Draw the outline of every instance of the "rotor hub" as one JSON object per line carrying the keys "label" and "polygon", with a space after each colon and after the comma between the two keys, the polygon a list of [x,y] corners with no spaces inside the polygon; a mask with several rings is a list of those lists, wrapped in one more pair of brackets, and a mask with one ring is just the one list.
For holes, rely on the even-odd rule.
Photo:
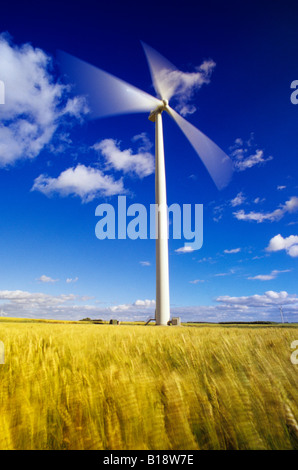
{"label": "rotor hub", "polygon": [[164,99],[162,101],[161,99],[161,104],[160,104],[152,111],[151,112],[148,119],[153,122],[155,122],[155,119],[157,114],[161,114],[168,106],[168,100]]}

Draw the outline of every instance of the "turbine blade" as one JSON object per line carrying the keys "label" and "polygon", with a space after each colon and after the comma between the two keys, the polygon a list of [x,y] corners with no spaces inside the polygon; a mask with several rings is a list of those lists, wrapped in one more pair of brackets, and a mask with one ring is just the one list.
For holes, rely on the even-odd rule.
{"label": "turbine blade", "polygon": [[62,70],[69,78],[75,86],[75,92],[86,96],[90,110],[89,119],[94,119],[109,116],[129,113],[146,112],[150,111],[160,104],[159,100],[143,91],[114,76],[67,53],[59,51],[60,66]]}
{"label": "turbine blade", "polygon": [[153,84],[156,92],[162,100],[163,99],[169,100],[173,95],[175,91],[174,83],[171,84],[170,73],[178,70],[175,66],[154,49],[141,41],[145,53],[150,71]]}
{"label": "turbine blade", "polygon": [[190,142],[193,147],[198,154],[205,166],[218,189],[223,189],[229,182],[231,178],[233,170],[233,164],[231,159],[210,139],[180,115],[168,106],[165,110],[171,115]]}

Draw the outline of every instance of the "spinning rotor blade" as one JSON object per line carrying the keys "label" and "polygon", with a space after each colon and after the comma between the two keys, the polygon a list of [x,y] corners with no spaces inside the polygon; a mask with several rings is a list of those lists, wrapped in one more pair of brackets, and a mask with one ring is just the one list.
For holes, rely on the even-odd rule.
{"label": "spinning rotor blade", "polygon": [[193,147],[198,154],[205,166],[218,189],[222,189],[229,183],[233,170],[233,164],[231,159],[211,140],[200,131],[171,108],[167,106],[166,111],[171,115],[190,142]]}
{"label": "spinning rotor blade", "polygon": [[76,93],[86,95],[88,99],[88,105],[90,110],[89,119],[94,119],[107,116],[130,113],[144,112],[148,112],[160,104],[159,100],[143,91],[112,75],[69,54],[59,50],[60,67],[63,71],[74,83]]}
{"label": "spinning rotor blade", "polygon": [[154,49],[142,42],[141,42],[146,56],[149,67],[154,88],[156,92],[160,97],[161,99],[165,99],[169,101],[175,92],[175,87],[173,82],[171,79],[171,73],[175,73],[178,69],[170,62]]}

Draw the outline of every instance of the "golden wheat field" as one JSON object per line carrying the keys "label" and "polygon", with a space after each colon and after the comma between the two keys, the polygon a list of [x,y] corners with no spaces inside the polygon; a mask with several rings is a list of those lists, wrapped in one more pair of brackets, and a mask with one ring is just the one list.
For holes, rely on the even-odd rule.
{"label": "golden wheat field", "polygon": [[106,325],[4,321],[0,322],[0,340],[5,344],[5,364],[0,365],[0,449],[135,449],[159,450],[230,449],[298,449],[298,403],[297,382],[298,366],[290,363],[291,342],[298,339],[298,327],[234,327],[212,326],[192,327],[114,326]]}

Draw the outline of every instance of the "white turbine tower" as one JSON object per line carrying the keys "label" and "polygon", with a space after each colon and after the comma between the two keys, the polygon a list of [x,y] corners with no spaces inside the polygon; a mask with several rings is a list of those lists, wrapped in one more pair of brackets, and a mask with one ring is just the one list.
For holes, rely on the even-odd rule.
{"label": "white turbine tower", "polygon": [[167,325],[170,319],[169,273],[168,258],[168,224],[165,167],[162,120],[162,112],[166,111],[175,121],[188,139],[207,169],[217,188],[221,189],[227,185],[232,174],[233,166],[231,159],[211,140],[171,108],[168,103],[171,97],[175,95],[174,77],[177,70],[174,66],[156,51],[147,45],[142,44],[146,55],[154,86],[158,99],[104,71],[66,53],[60,51],[61,65],[64,70],[75,82],[77,91],[88,96],[89,110],[89,118],[93,119],[115,115],[150,111],[149,120],[155,122],[155,201],[158,208],[157,212],[156,265],[156,312],[155,319],[157,325]]}

